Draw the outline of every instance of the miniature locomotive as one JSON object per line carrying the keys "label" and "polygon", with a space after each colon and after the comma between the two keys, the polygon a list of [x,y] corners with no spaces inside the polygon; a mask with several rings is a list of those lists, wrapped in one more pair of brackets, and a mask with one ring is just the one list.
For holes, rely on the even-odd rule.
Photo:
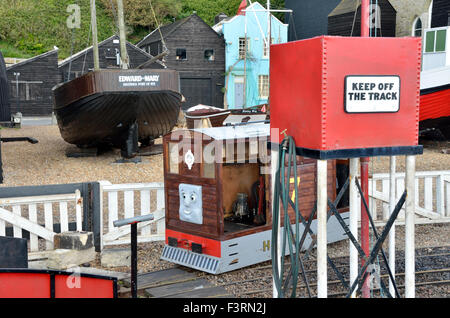
{"label": "miniature locomotive", "polygon": [[[162,253],[161,259],[206,272],[216,274],[222,273],[269,260],[272,228],[271,209],[271,197],[270,152],[267,145],[270,133],[270,124],[247,124],[249,125],[177,130],[163,137],[166,216],[166,244]],[[316,163],[314,159],[297,157],[298,180],[291,180],[291,194],[294,190],[294,182],[298,183],[300,212],[307,220],[315,203],[316,191]],[[328,196],[332,199],[336,198],[336,161],[329,161]],[[331,218],[328,225],[329,242],[341,240],[345,238],[342,228]],[[295,217],[291,207],[289,213],[292,223]],[[344,220],[348,212],[340,208]],[[310,227],[315,232],[315,219]]]}

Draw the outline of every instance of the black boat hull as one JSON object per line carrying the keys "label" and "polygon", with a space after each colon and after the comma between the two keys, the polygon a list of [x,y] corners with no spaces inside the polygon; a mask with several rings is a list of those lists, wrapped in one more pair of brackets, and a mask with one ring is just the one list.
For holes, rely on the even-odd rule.
{"label": "black boat hull", "polygon": [[125,70],[112,71],[104,70],[86,74],[83,78],[79,78],[54,88],[55,102],[54,110],[62,138],[67,142],[82,147],[97,147],[103,145],[107,145],[123,149],[128,136],[129,129],[136,123],[138,127],[138,141],[144,144],[150,144],[152,140],[160,137],[170,132],[176,124],[181,108],[182,97],[178,89],[178,74],[164,70],[151,71],[152,75],[157,73],[160,77],[156,87],[122,86],[117,84],[119,76],[133,76],[147,74],[147,71]]}

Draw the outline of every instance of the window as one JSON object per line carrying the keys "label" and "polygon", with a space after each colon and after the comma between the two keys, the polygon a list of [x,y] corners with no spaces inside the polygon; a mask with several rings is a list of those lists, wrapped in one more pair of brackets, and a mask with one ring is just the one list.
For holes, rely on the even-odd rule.
{"label": "window", "polygon": [[204,59],[208,61],[214,61],[215,57],[214,56],[214,50],[210,49],[208,49],[204,51]]}
{"label": "window", "polygon": [[[263,58],[267,58],[269,57],[270,49],[270,44],[268,43],[264,40],[263,41]],[[271,39],[271,43],[274,43],[274,39],[272,37]]]}
{"label": "window", "polygon": [[413,30],[412,35],[417,37],[421,37],[422,35],[422,21],[418,16],[414,21],[413,26]]}
{"label": "window", "polygon": [[244,59],[246,56],[246,52],[247,50],[247,54],[250,50],[250,39],[248,38],[239,38],[239,59]]}
{"label": "window", "polygon": [[439,30],[435,30],[426,32],[425,45],[425,52],[428,53],[441,52],[445,52],[446,50],[446,39],[447,33],[446,35],[447,30],[446,29],[443,29]]}
{"label": "window", "polygon": [[269,76],[267,75],[259,75],[258,87],[259,91],[259,98],[262,99],[267,99],[269,95]]}
{"label": "window", "polygon": [[203,168],[202,177],[214,179],[215,177],[215,162],[216,164],[215,155],[215,149],[216,143],[212,142],[210,143],[204,147],[203,156]]}
{"label": "window", "polygon": [[11,81],[12,85],[11,86],[12,98],[17,99],[28,101],[38,101],[43,99],[42,87],[43,81],[19,81],[17,86],[17,81]]}
{"label": "window", "polygon": [[187,58],[186,49],[182,48],[177,48],[176,51],[176,60],[186,60]]}
{"label": "window", "polygon": [[178,174],[179,172],[179,164],[180,160],[179,151],[179,147],[178,143],[170,143],[168,144],[169,168],[169,173]]}

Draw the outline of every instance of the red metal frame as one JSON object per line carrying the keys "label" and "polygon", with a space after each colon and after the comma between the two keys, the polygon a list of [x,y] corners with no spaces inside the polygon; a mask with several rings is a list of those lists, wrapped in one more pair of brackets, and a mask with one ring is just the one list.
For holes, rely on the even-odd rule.
{"label": "red metal frame", "polygon": [[22,269],[0,269],[0,298],[117,298],[117,278],[86,274],[73,272],[69,272],[46,270]]}
{"label": "red metal frame", "polygon": [[178,247],[186,249],[190,251],[192,247],[192,243],[195,243],[201,245],[203,254],[204,254],[220,258],[221,256],[221,243],[222,242],[202,237],[181,232],[174,231],[166,228],[166,244],[170,244],[168,240],[169,237],[177,239]]}

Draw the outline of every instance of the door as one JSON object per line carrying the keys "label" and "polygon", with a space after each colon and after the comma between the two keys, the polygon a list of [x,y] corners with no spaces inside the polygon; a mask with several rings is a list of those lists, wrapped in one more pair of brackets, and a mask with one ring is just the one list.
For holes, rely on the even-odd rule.
{"label": "door", "polygon": [[235,101],[234,105],[235,107],[233,108],[243,108],[244,104],[244,77],[242,76],[236,76],[234,82],[234,92],[235,96],[234,101]]}
{"label": "door", "polygon": [[183,105],[183,110],[186,110],[191,107],[200,104],[208,105],[213,106],[222,106],[220,105],[212,105],[212,99],[211,78],[180,78],[181,92],[187,101]]}

